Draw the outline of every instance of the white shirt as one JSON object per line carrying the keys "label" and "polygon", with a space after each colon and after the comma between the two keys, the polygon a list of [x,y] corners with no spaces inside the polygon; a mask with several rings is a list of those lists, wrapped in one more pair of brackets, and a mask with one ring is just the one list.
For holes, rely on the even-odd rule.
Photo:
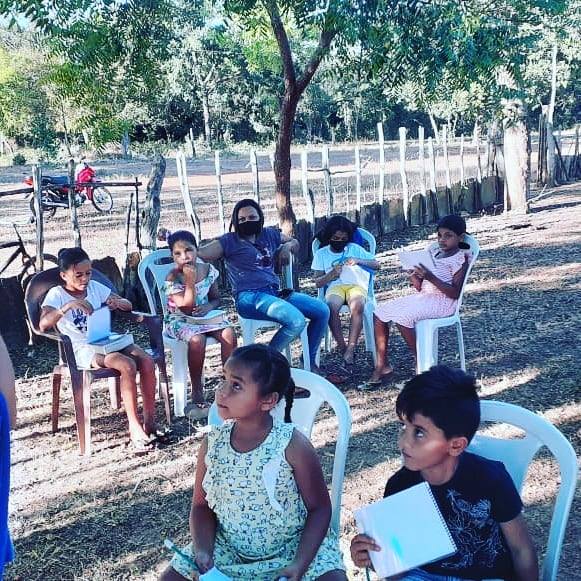
{"label": "white shirt", "polygon": [[[69,309],[57,322],[56,326],[61,333],[68,336],[71,340],[78,367],[90,367],[92,353],[87,350],[87,314],[80,309]],[[52,307],[59,310],[66,304],[79,298],[70,295],[62,286],[56,285],[49,290],[42,303],[41,307]],[[108,298],[112,291],[104,285],[94,280],[90,280],[87,289],[86,300],[92,305],[93,309],[99,309]]]}
{"label": "white shirt", "polygon": [[[330,272],[336,265],[343,264],[349,258],[359,258],[369,260],[373,260],[374,256],[359,245],[354,243],[349,243],[341,253],[333,252],[330,246],[325,246],[319,249],[314,255],[311,268],[317,271],[323,271],[326,273]],[[328,288],[340,284],[345,284],[341,279],[337,279],[329,283]]]}

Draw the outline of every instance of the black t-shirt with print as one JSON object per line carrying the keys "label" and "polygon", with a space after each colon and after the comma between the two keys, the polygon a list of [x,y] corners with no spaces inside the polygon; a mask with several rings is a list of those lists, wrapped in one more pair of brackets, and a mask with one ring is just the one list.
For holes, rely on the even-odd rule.
{"label": "black t-shirt with print", "polygon": [[[470,579],[503,579],[510,580],[514,578],[514,570],[511,556],[499,524],[512,520],[518,516],[522,509],[522,500],[502,462],[492,461],[465,451],[461,456],[455,474],[449,482],[438,486],[430,486],[437,503],[458,548],[456,554],[422,567],[426,571],[434,574],[447,575]],[[384,496],[390,496],[424,481],[419,471],[411,471],[403,466],[387,483]]]}

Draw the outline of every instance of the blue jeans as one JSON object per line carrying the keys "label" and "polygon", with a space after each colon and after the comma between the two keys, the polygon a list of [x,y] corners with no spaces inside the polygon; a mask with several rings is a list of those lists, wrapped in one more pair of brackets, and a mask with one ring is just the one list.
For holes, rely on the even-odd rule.
{"label": "blue jeans", "polygon": [[276,350],[283,351],[290,343],[294,339],[300,335],[305,325],[305,317],[309,319],[307,331],[309,343],[309,352],[311,365],[314,365],[316,355],[328,324],[330,311],[326,303],[303,293],[294,292],[286,299],[279,298],[272,289],[241,291],[237,296],[236,303],[238,313],[244,318],[256,320],[269,320],[281,325],[269,344]]}

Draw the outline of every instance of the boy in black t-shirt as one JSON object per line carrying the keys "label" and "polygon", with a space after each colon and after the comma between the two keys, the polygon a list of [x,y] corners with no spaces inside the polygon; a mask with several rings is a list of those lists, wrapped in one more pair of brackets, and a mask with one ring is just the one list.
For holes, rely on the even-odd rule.
{"label": "boy in black t-shirt", "polygon": [[[480,406],[474,379],[462,371],[442,366],[436,366],[409,381],[397,398],[396,411],[402,425],[398,443],[404,465],[387,483],[384,496],[389,496],[424,481],[428,482],[458,549],[455,554],[404,574],[397,580],[404,581],[420,581],[464,579],[476,580],[493,579],[538,581],[537,556],[521,512],[522,502],[510,476],[501,462],[492,461],[465,451],[480,423]],[[356,566],[371,567],[369,551],[381,549],[369,536],[359,534],[351,541],[351,556]]]}

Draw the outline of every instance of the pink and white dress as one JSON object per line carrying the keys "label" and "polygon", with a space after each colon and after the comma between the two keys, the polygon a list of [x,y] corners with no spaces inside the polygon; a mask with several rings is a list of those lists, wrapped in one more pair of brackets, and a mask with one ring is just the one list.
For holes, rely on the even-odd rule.
{"label": "pink and white dress", "polygon": [[[417,322],[425,319],[440,318],[450,316],[455,312],[457,300],[449,298],[434,285],[428,281],[424,279],[420,291],[406,296],[394,299],[378,304],[374,312],[375,316],[384,322],[392,321],[404,327],[413,328]],[[455,274],[461,269],[464,264],[466,256],[471,260],[471,253],[460,250],[450,257],[440,258],[436,256],[438,249],[433,249],[435,267],[432,271],[434,275],[444,282],[450,284]]]}

